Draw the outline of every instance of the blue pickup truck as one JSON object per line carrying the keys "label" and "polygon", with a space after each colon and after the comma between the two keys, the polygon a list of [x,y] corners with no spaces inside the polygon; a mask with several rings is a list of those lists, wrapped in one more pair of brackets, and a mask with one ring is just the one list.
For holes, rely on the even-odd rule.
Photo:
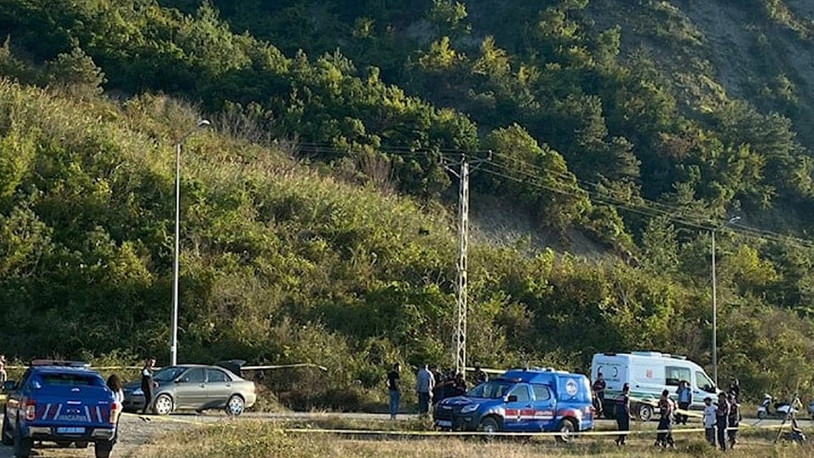
{"label": "blue pickup truck", "polygon": [[436,406],[433,414],[435,424],[439,429],[493,432],[559,432],[557,439],[561,441],[569,441],[573,432],[593,429],[594,413],[589,382],[587,376],[550,369],[519,369],[508,371],[498,378],[479,385],[469,391],[466,395],[445,399]]}
{"label": "blue pickup truck", "polygon": [[1,435],[3,445],[13,446],[15,457],[30,457],[34,441],[49,441],[65,447],[74,442],[77,447],[86,447],[90,443],[95,443],[95,457],[108,458],[115,444],[117,420],[122,407],[114,401],[113,393],[107,388],[101,376],[83,363],[35,360],[30,365],[19,382],[7,382],[6,390],[8,398],[4,407]]}

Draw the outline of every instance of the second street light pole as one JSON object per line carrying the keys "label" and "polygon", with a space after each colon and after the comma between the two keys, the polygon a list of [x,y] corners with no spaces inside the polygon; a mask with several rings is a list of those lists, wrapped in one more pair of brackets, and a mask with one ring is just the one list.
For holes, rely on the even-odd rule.
{"label": "second street light pole", "polygon": [[712,323],[713,327],[712,340],[712,354],[713,376],[716,387],[718,386],[718,372],[717,349],[717,293],[716,270],[716,248],[715,239],[716,231],[728,225],[737,223],[741,219],[738,215],[730,219],[718,227],[711,230],[711,259],[712,281]]}
{"label": "second street light pole", "polygon": [[177,362],[178,342],[177,338],[178,324],[179,294],[179,263],[180,241],[180,162],[182,146],[186,139],[200,128],[211,125],[208,120],[203,119],[198,121],[195,130],[191,130],[180,138],[175,146],[176,159],[175,170],[175,223],[174,246],[173,287],[172,312],[170,354],[170,364],[174,366]]}

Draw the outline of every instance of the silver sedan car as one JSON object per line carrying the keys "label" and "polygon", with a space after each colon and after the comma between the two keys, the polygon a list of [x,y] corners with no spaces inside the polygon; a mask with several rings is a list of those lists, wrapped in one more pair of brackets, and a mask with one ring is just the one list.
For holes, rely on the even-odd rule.
{"label": "silver sedan car", "polygon": [[[211,409],[225,409],[226,413],[233,416],[240,415],[244,410],[253,406],[256,401],[256,390],[254,382],[245,380],[225,368],[218,366],[189,365],[163,367],[155,373],[153,379],[158,385],[153,391],[153,398],[148,410],[159,415],[166,415],[178,410],[194,410],[199,412]],[[145,398],[139,380],[126,384],[123,388],[125,397],[123,410],[138,412],[144,408]]]}

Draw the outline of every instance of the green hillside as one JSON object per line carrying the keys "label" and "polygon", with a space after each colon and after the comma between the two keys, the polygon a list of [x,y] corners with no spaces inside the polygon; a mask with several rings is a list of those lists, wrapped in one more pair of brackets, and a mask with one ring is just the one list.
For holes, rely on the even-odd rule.
{"label": "green hillside", "polygon": [[[514,244],[474,243],[470,255],[470,357],[488,366],[535,364],[585,370],[594,351],[657,349],[709,363],[711,334],[710,231],[737,213],[742,221],[718,233],[719,347],[722,376],[739,375],[749,396],[793,390],[814,394],[813,241],[808,241],[814,198],[810,133],[801,127],[812,122],[810,47],[814,6],[811,1],[660,1],[566,0],[497,2],[473,1],[371,2],[260,1],[10,0],[0,3],[0,29],[9,35],[0,53],[0,287],[1,351],[22,358],[46,354],[134,358],[168,352],[174,209],[174,143],[204,115],[215,127],[188,139],[183,158],[180,346],[182,360],[201,361],[238,357],[259,363],[313,362],[329,368],[328,376],[303,372],[284,376],[299,387],[288,398],[293,405],[357,407],[383,396],[381,381],[390,362],[451,364],[455,273],[455,180],[443,166],[463,156],[492,159],[473,175],[473,208],[483,201],[502,209],[475,208],[484,224],[500,213],[530,223]],[[584,258],[587,243],[603,251]]]}

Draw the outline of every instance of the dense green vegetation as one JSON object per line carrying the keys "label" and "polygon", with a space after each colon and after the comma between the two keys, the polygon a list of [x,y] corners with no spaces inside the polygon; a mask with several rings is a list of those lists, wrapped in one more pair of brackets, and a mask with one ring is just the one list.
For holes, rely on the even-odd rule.
{"label": "dense green vegetation", "polygon": [[[391,361],[450,364],[455,271],[454,182],[443,166],[463,154],[493,158],[472,177],[478,196],[488,196],[572,249],[555,251],[520,241],[511,247],[477,243],[471,248],[469,354],[486,366],[552,365],[585,371],[593,351],[655,349],[710,362],[709,231],[728,215],[739,213],[748,227],[721,229],[718,238],[719,327],[721,375],[739,374],[748,394],[814,392],[813,243],[805,240],[814,202],[810,147],[794,124],[807,118],[806,97],[789,77],[754,81],[755,92],[738,98],[727,93],[701,49],[704,39],[677,2],[651,1],[632,6],[608,0],[516,1],[509,9],[485,1],[356,2],[353,8],[329,1],[219,2],[132,0],[11,0],[0,3],[0,29],[10,34],[0,53],[0,310],[4,353],[17,356],[94,354],[131,360],[149,353],[164,354],[168,343],[172,264],[174,143],[205,114],[216,128],[189,138],[184,149],[182,190],[181,353],[184,360],[208,361],[228,357],[276,363],[308,361],[329,367],[329,376],[301,371],[288,403],[356,407],[382,396],[382,378]],[[807,43],[809,25],[782,2],[754,2],[740,6],[767,35],[793,32],[792,42]],[[603,248],[602,256],[583,258],[577,241],[586,237]],[[282,390],[294,377],[289,373],[268,380]]]}

